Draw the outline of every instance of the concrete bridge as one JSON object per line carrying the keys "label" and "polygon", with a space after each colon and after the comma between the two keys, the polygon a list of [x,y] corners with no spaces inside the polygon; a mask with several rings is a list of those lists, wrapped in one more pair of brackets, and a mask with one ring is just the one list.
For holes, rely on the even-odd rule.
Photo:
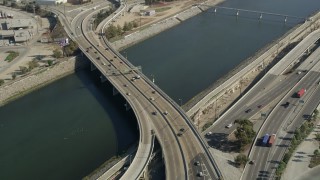
{"label": "concrete bridge", "polygon": [[203,4],[196,4],[195,6],[199,7],[201,10],[201,7],[210,7],[211,10],[215,13],[219,12],[221,10],[227,10],[233,12],[236,17],[241,16],[242,13],[247,13],[252,14],[258,18],[260,20],[264,18],[262,17],[266,15],[271,16],[278,17],[282,18],[284,22],[287,22],[287,20],[292,19],[300,21],[305,21],[309,20],[308,18],[304,17],[290,15],[284,14],[276,13],[261,11],[249,10],[245,9],[235,8],[220,6],[213,6],[202,3]]}
{"label": "concrete bridge", "polygon": [[[131,165],[124,175],[122,179],[139,179],[151,156],[153,146],[152,141],[153,137],[156,136],[161,146],[164,156],[166,179],[194,179],[200,175],[204,175],[207,179],[222,179],[221,174],[206,145],[188,117],[182,109],[178,105],[150,80],[139,71],[118,52],[110,46],[104,37],[99,37],[97,33],[93,32],[90,23],[92,17],[107,6],[106,2],[102,2],[98,9],[88,8],[88,10],[82,12],[69,23],[63,13],[52,9],[52,11],[59,14],[59,17],[70,37],[79,44],[79,47],[82,51],[90,60],[93,66],[101,72],[102,77],[109,81],[126,100],[134,112],[137,118],[140,130],[140,135],[138,151]],[[120,15],[124,7],[123,3],[120,8],[116,11],[115,16]]]}

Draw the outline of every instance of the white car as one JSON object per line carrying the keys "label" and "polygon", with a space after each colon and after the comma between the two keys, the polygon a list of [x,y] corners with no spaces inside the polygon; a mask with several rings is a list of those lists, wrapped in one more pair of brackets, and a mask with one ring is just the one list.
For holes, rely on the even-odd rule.
{"label": "white car", "polygon": [[226,128],[231,128],[233,124],[231,123],[227,125]]}
{"label": "white car", "polygon": [[212,132],[210,131],[205,134],[208,136],[212,135]]}

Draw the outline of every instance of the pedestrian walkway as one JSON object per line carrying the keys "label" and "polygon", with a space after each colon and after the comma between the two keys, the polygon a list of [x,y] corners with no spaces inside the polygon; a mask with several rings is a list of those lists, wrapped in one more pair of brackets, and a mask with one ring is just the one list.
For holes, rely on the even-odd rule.
{"label": "pedestrian walkway", "polygon": [[[311,157],[313,154],[314,150],[318,149],[319,147],[319,143],[315,138],[315,134],[320,132],[320,123],[318,123],[318,124],[312,133],[301,143],[293,154],[289,161],[287,165],[287,167],[281,179],[286,180],[299,180],[310,179],[311,175],[313,179],[320,179],[320,166],[315,167],[311,169],[308,166],[310,162]],[[314,170],[317,169],[318,171]]]}

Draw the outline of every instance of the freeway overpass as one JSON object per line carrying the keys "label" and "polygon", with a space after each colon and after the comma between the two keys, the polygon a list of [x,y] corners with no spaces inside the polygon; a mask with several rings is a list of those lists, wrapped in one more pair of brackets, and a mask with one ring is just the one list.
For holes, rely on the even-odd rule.
{"label": "freeway overpass", "polygon": [[[138,179],[147,164],[150,157],[152,146],[152,137],[155,135],[158,139],[162,148],[164,156],[166,177],[168,179],[194,179],[202,173],[207,179],[218,179],[222,178],[219,171],[213,159],[201,137],[188,118],[178,105],[163,92],[153,83],[140,72],[136,70],[127,60],[106,43],[101,43],[100,38],[92,30],[90,26],[90,21],[94,15],[102,9],[106,7],[107,3],[101,3],[98,9],[88,8],[73,19],[71,25],[65,21],[66,17],[61,12],[54,10],[51,11],[59,14],[59,18],[64,25],[71,38],[78,43],[80,48],[96,68],[101,72],[103,77],[111,83],[125,98],[132,108],[137,117],[140,130],[140,135],[138,152],[134,159],[132,164],[123,178],[130,177],[130,179]],[[135,171],[131,171],[132,167]]]}

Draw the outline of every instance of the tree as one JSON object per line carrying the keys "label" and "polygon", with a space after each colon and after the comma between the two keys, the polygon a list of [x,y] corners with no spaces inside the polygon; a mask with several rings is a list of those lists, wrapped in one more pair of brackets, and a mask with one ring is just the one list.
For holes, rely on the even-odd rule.
{"label": "tree", "polygon": [[240,125],[237,129],[235,133],[236,138],[237,138],[240,143],[241,148],[250,143],[251,143],[253,138],[255,137],[256,133],[253,129],[253,123],[250,121],[246,119],[238,119],[234,122]]}
{"label": "tree", "polygon": [[122,35],[123,33],[123,31],[120,25],[117,25],[117,33],[118,35]]}
{"label": "tree", "polygon": [[56,58],[60,58],[62,55],[61,51],[57,49],[53,50],[53,57]]}
{"label": "tree", "polygon": [[16,75],[17,76],[15,72],[12,74],[12,80],[16,79]]}
{"label": "tree", "polygon": [[297,140],[301,140],[302,137],[300,129],[296,129],[294,133]]}
{"label": "tree", "polygon": [[286,163],[282,161],[281,161],[277,169],[276,170],[276,175],[279,176],[283,173],[283,171],[286,167]]}
{"label": "tree", "polygon": [[2,86],[5,82],[3,79],[0,79],[0,86]]}
{"label": "tree", "polygon": [[285,154],[283,159],[283,163],[284,162],[287,164],[292,154],[289,152]]}
{"label": "tree", "polygon": [[238,154],[240,155],[237,155],[235,159],[234,158],[235,163],[239,165],[239,166],[244,165],[249,161],[248,157],[247,156],[243,154]]}
{"label": "tree", "polygon": [[29,69],[31,70],[37,67],[39,67],[39,64],[37,60],[33,60],[29,62],[28,63]]}
{"label": "tree", "polygon": [[52,60],[48,60],[48,62],[47,60],[48,66],[52,66],[53,62]]}
{"label": "tree", "polygon": [[30,71],[29,70],[27,67],[23,66],[19,66],[21,74],[24,74]]}
{"label": "tree", "polygon": [[301,133],[305,133],[307,128],[305,124],[306,123],[303,123],[300,128]]}
{"label": "tree", "polygon": [[319,112],[316,108],[314,111],[314,115],[316,118],[319,114]]}
{"label": "tree", "polygon": [[111,25],[107,28],[106,32],[106,36],[108,40],[109,39],[117,36],[118,34],[117,28],[113,25]]}
{"label": "tree", "polygon": [[314,152],[315,157],[316,156],[319,156],[320,154],[319,150],[317,148]]}
{"label": "tree", "polygon": [[133,21],[133,27],[136,28],[138,27],[138,22],[137,21]]}
{"label": "tree", "polygon": [[316,138],[315,139],[319,141],[320,141],[320,133],[315,134]]}

